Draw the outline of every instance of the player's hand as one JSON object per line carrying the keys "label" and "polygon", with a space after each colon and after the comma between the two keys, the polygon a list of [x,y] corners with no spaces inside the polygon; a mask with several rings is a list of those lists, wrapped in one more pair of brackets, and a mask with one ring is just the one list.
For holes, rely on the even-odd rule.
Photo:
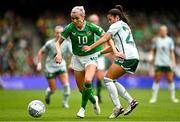
{"label": "player's hand", "polygon": [[114,53],[115,57],[125,59],[125,55],[121,52],[118,52]]}
{"label": "player's hand", "polygon": [[62,59],[62,55],[58,53],[57,54],[55,57],[55,62],[57,63],[61,63]]}
{"label": "player's hand", "polygon": [[83,45],[82,50],[86,52],[91,50],[91,47],[89,46],[84,46]]}
{"label": "player's hand", "polygon": [[36,69],[37,71],[41,71],[42,67],[42,66],[41,62],[38,62]]}

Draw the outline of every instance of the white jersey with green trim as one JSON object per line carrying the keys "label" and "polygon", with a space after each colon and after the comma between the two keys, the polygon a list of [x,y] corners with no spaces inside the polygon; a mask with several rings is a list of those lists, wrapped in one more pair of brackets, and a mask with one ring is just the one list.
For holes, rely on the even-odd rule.
{"label": "white jersey with green trim", "polygon": [[139,59],[139,55],[137,50],[135,42],[132,35],[130,27],[124,22],[122,21],[118,21],[112,24],[107,32],[108,33],[112,35],[112,38],[114,42],[115,46],[116,47],[118,51],[122,51],[124,54],[127,60],[128,59]]}
{"label": "white jersey with green trim", "polygon": [[[67,67],[66,66],[66,63],[64,59],[62,61],[60,64],[56,63],[54,59],[56,55],[56,50],[55,46],[56,40],[54,39],[50,39],[52,40],[48,40],[42,48],[43,52],[45,52],[46,56],[45,65],[45,72],[54,73],[61,70],[67,70],[63,68]],[[61,47],[62,53],[63,56],[66,51],[68,47],[67,48],[67,44],[63,44],[61,45],[62,49]]]}
{"label": "white jersey with green trim", "polygon": [[172,38],[168,36],[164,38],[160,37],[157,37],[153,39],[153,43],[154,42],[152,46],[153,50],[154,48],[156,52],[155,53],[155,65],[162,66],[170,66],[171,68],[172,64],[172,61],[170,51],[173,50],[174,50],[174,43]]}

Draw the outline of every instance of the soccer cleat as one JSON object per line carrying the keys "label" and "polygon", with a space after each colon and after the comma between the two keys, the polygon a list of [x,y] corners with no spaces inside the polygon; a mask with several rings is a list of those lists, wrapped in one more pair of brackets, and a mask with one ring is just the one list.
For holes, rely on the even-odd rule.
{"label": "soccer cleat", "polygon": [[128,106],[125,111],[124,115],[127,115],[132,112],[134,108],[138,105],[138,102],[135,100],[133,100]]}
{"label": "soccer cleat", "polygon": [[64,102],[63,104],[63,108],[67,108],[65,109],[69,108],[69,106],[67,102]]}
{"label": "soccer cleat", "polygon": [[152,98],[153,99],[150,99],[149,103],[156,103],[157,100]]}
{"label": "soccer cleat", "polygon": [[114,108],[112,113],[109,117],[109,119],[117,118],[118,116],[124,112],[124,108],[122,107],[120,108]]}
{"label": "soccer cleat", "polygon": [[46,92],[45,99],[46,104],[50,104],[50,95],[47,93]]}
{"label": "soccer cleat", "polygon": [[179,103],[179,100],[176,98],[171,98],[172,102],[175,103]]}
{"label": "soccer cleat", "polygon": [[98,115],[99,115],[101,111],[99,105],[98,98],[99,97],[95,96],[94,97],[96,101],[95,105],[94,103],[93,106],[94,112]]}
{"label": "soccer cleat", "polygon": [[46,104],[50,104],[50,98],[46,96],[45,99]]}
{"label": "soccer cleat", "polygon": [[85,114],[85,109],[81,107],[78,113],[77,112],[77,117],[84,118]]}

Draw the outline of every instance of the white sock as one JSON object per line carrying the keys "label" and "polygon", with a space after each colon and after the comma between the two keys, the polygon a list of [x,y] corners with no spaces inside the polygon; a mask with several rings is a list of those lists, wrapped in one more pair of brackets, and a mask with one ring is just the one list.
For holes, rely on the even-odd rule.
{"label": "white sock", "polygon": [[119,99],[118,92],[116,87],[114,83],[113,84],[113,80],[108,78],[104,77],[104,81],[105,85],[106,86],[109,93],[109,95],[113,103],[116,108],[120,108],[121,106]]}
{"label": "white sock", "polygon": [[131,103],[133,99],[126,90],[120,83],[116,81],[115,84],[116,87],[118,91],[119,95],[121,95],[124,99],[130,103]]}
{"label": "white sock", "polygon": [[152,91],[152,99],[157,99],[157,97],[159,89],[159,83],[153,82]]}
{"label": "white sock", "polygon": [[47,97],[50,97],[53,93],[49,87],[47,88],[45,93]]}
{"label": "white sock", "polygon": [[170,94],[172,99],[175,99],[175,86],[174,82],[170,82],[172,83],[169,83],[169,88]]}
{"label": "white sock", "polygon": [[68,99],[71,91],[69,83],[65,83],[67,84],[64,84],[63,89],[63,94],[64,98],[63,96],[63,102],[68,102]]}

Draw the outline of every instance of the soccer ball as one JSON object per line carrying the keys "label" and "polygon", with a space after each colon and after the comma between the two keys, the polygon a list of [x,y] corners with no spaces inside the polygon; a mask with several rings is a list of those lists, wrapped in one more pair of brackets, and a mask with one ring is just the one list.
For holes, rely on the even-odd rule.
{"label": "soccer ball", "polygon": [[29,115],[31,115],[33,117],[38,117],[42,116],[45,112],[45,105],[43,104],[44,103],[39,100],[34,100],[30,102],[28,106],[28,111]]}

